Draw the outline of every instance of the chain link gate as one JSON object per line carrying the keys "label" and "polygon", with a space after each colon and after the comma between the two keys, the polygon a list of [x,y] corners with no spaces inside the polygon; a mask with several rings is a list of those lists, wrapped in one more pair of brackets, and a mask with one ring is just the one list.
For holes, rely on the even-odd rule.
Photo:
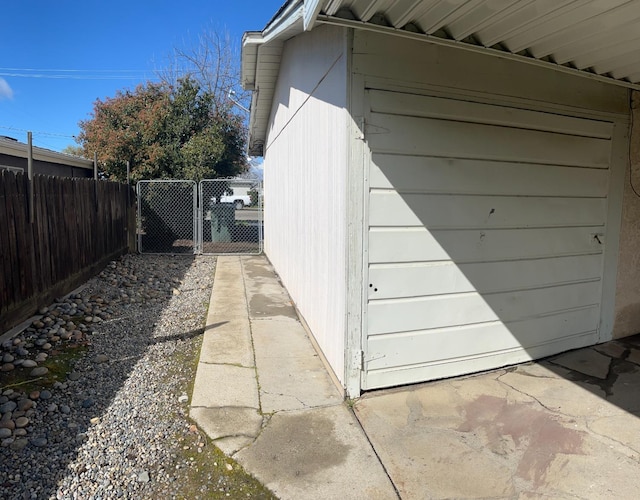
{"label": "chain link gate", "polygon": [[242,254],[261,253],[263,248],[262,185],[260,181],[232,179],[203,180],[198,185],[193,181],[171,180],[157,180],[139,181],[137,185],[138,203],[138,249],[140,253]]}
{"label": "chain link gate", "polygon": [[195,253],[198,245],[197,206],[197,184],[192,181],[170,180],[155,180],[151,181],[139,181],[137,185],[138,199],[138,249],[140,253]]}
{"label": "chain link gate", "polygon": [[262,183],[254,180],[228,179],[217,179],[215,180],[202,180],[199,185],[199,197],[201,201],[201,243],[200,252],[206,254],[257,254],[262,252],[263,233],[262,212]]}

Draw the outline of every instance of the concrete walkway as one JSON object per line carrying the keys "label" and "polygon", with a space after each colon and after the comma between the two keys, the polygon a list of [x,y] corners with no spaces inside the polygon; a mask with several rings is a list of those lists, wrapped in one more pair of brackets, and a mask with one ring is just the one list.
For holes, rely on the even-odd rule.
{"label": "concrete walkway", "polygon": [[281,499],[330,499],[397,498],[397,494],[356,418],[331,380],[299,320],[286,292],[280,284],[267,260],[263,256],[249,257],[224,256],[218,258],[213,290],[191,404],[191,416],[225,453],[236,460]]}
{"label": "concrete walkway", "polygon": [[224,452],[232,456],[282,499],[382,499],[517,498],[592,499],[597,498],[636,499],[640,486],[640,339],[635,337],[570,352],[546,360],[482,374],[366,394],[349,409],[327,373],[296,316],[290,300],[264,257],[219,257],[205,336],[193,395],[191,415]]}

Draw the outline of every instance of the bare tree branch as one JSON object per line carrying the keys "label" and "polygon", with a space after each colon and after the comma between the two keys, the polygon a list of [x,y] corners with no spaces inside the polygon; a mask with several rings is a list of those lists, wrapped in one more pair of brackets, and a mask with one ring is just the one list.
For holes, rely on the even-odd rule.
{"label": "bare tree branch", "polygon": [[[214,97],[214,105],[217,111],[232,111],[234,104],[234,99],[247,109],[250,99],[250,94],[242,89],[240,75],[240,58],[239,41],[235,43],[227,31],[210,28],[199,35],[195,41],[188,41],[180,47],[175,47],[163,68],[156,73],[162,82],[175,88],[179,79],[188,76],[197,81],[203,89],[211,93]],[[233,100],[229,98],[230,93],[234,95]],[[239,113],[239,109],[234,109],[234,113]]]}

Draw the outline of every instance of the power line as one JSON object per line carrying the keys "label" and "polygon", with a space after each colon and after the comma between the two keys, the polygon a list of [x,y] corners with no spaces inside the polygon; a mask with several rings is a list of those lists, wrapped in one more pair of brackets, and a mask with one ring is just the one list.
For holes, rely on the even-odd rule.
{"label": "power line", "polygon": [[58,137],[75,139],[77,136],[72,135],[56,133],[43,131],[37,131],[24,129],[13,127],[0,125],[0,129],[7,130],[22,132],[26,133],[27,132],[31,132],[34,134],[52,137]]}
{"label": "power line", "polygon": [[138,80],[147,78],[147,74],[133,75],[93,75],[89,74],[85,75],[55,74],[31,73],[20,73],[0,72],[0,76],[4,77],[25,78],[56,79],[81,80]]}
{"label": "power line", "polygon": [[[61,68],[57,69],[0,67],[0,76],[4,77],[25,78],[52,79],[87,80],[139,80],[157,77],[157,70],[127,69],[93,69]],[[178,74],[185,74],[190,71],[178,69],[173,71]]]}
{"label": "power line", "polygon": [[0,71],[36,72],[89,72],[98,73],[102,72],[115,73],[125,73],[129,72],[136,73],[143,73],[147,70],[121,69],[46,69],[24,68],[0,67]]}

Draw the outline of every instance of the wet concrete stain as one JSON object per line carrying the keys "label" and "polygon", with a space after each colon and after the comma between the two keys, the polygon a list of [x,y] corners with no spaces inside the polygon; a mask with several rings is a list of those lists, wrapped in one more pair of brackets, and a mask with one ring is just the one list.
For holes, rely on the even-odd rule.
{"label": "wet concrete stain", "polygon": [[252,278],[272,278],[274,273],[275,272],[271,269],[261,260],[252,261],[251,259],[246,259],[244,262],[244,269],[247,274]]}
{"label": "wet concrete stain", "polygon": [[[351,448],[338,440],[335,434],[334,422],[325,416],[307,415],[288,415],[273,419],[262,435],[263,440],[255,444],[253,448],[253,460],[259,461],[267,474],[272,477],[281,479],[285,477],[301,479],[332,467],[339,466],[345,462]],[[300,435],[308,438],[300,440]],[[300,446],[301,441],[307,444]],[[311,441],[314,446],[308,446]]]}
{"label": "wet concrete stain", "polygon": [[279,316],[285,316],[293,319],[297,319],[296,311],[293,306],[282,305],[280,300],[275,300],[265,294],[256,294],[251,297],[249,304],[249,308],[253,316],[262,316],[266,317]]}
{"label": "wet concrete stain", "polygon": [[626,360],[631,352],[629,348],[625,348],[619,357],[613,357],[609,356],[605,353],[600,353],[611,358],[607,375],[604,379],[589,375],[554,364],[554,358],[549,359],[545,364],[553,372],[555,365],[568,372],[561,375],[572,382],[580,382],[597,387],[605,393],[606,397],[614,396],[614,387],[620,375],[627,373],[631,373],[640,372],[640,367]]}
{"label": "wet concrete stain", "polygon": [[584,433],[566,427],[554,417],[538,409],[531,403],[510,403],[505,399],[488,395],[483,395],[463,407],[467,419],[457,428],[459,432],[474,433],[486,436],[488,448],[494,453],[501,455],[521,454],[516,471],[517,476],[525,480],[531,481],[535,488],[544,484],[549,467],[559,454],[583,455],[582,448]]}

